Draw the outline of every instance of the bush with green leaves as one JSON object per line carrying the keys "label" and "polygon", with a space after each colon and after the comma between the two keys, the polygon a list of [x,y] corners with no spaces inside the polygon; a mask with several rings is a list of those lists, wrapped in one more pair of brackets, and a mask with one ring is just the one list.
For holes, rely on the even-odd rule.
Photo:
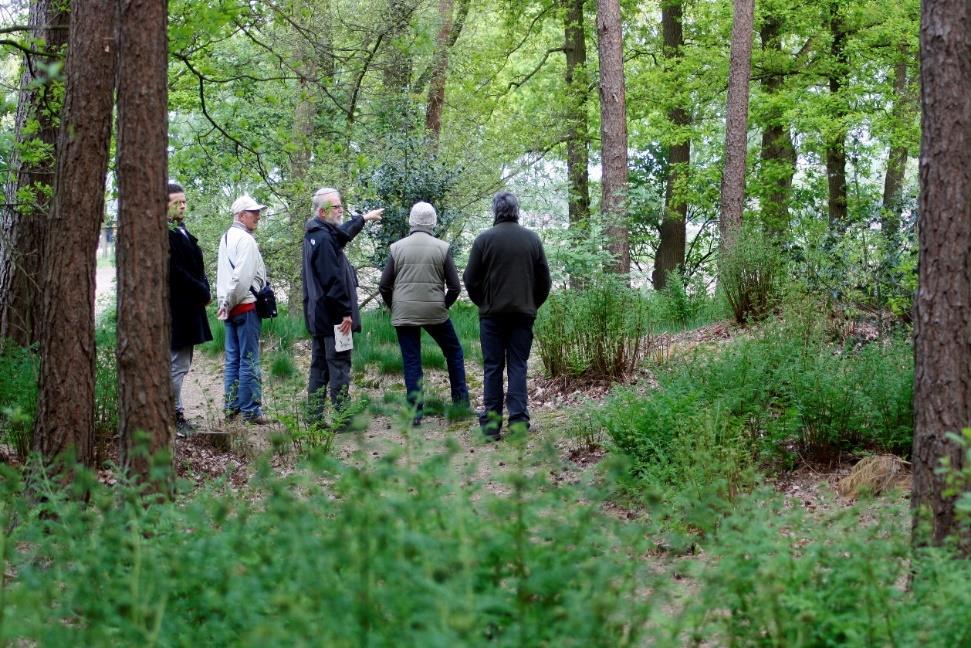
{"label": "bush with green leaves", "polygon": [[507,484],[509,495],[497,496],[469,484],[455,461],[455,448],[418,464],[404,456],[348,467],[317,457],[309,468],[281,478],[264,466],[251,491],[242,495],[215,485],[179,502],[146,504],[133,486],[105,487],[85,472],[69,491],[41,478],[32,485],[42,497],[25,497],[20,477],[2,466],[0,520],[5,561],[0,638],[4,643],[52,645],[484,645],[515,646],[554,645],[628,646],[642,643],[651,603],[634,592],[651,586],[653,601],[660,586],[638,558],[646,551],[645,534],[604,512],[597,493],[551,486],[527,471],[521,450]]}
{"label": "bush with green leaves", "polygon": [[611,278],[602,278],[582,290],[554,292],[539,313],[534,330],[539,354],[547,374],[551,377],[580,377],[592,379],[615,379],[627,374],[635,367],[646,344],[645,338],[651,334],[647,305],[640,293]]}
{"label": "bush with green leaves", "polygon": [[782,295],[783,264],[776,243],[764,234],[758,226],[746,225],[739,234],[731,251],[719,259],[719,285],[731,309],[736,321],[741,324],[758,321],[766,317],[779,302]]}
{"label": "bush with green leaves", "polygon": [[4,440],[14,448],[21,459],[25,459],[30,449],[31,436],[37,401],[37,380],[39,368],[39,358],[31,349],[22,347],[9,340],[0,340],[0,431]]}
{"label": "bush with green leaves", "polygon": [[747,646],[966,646],[971,642],[971,628],[967,623],[967,611],[971,606],[971,564],[939,549],[912,550],[907,506],[864,505],[813,515],[798,507],[788,507],[771,492],[760,492],[739,502],[736,511],[724,521],[714,541],[706,546],[707,560],[696,564],[701,589],[681,613],[672,619],[664,645],[684,645],[703,640],[716,645]]}
{"label": "bush with green leaves", "polygon": [[908,341],[896,338],[880,340],[858,349],[831,344],[814,332],[807,332],[797,323],[769,325],[754,338],[740,339],[713,350],[696,350],[684,363],[669,363],[654,370],[659,387],[646,392],[636,388],[618,388],[593,414],[591,424],[603,430],[621,450],[634,460],[634,472],[651,483],[679,487],[692,478],[708,459],[690,450],[696,436],[712,433],[743,453],[728,463],[733,474],[744,475],[751,464],[791,466],[796,461],[829,461],[844,453],[883,451],[908,455],[912,437],[912,351]]}

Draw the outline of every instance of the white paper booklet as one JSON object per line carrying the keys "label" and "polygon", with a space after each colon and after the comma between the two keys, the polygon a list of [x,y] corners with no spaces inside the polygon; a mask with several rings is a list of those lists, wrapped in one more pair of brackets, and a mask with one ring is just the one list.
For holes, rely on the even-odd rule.
{"label": "white paper booklet", "polygon": [[340,331],[341,325],[334,325],[335,347],[335,352],[341,352],[353,349],[353,340],[351,331],[345,334]]}

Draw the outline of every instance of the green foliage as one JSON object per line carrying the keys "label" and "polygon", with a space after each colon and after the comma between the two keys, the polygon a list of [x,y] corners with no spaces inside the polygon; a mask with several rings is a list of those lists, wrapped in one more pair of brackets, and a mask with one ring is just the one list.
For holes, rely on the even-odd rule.
{"label": "green foliage", "polygon": [[[603,406],[593,412],[592,426],[604,430],[618,447],[634,460],[634,472],[650,483],[681,489],[687,482],[712,480],[705,472],[712,463],[727,472],[722,492],[737,492],[750,481],[747,470],[757,463],[829,460],[845,452],[880,450],[906,455],[911,445],[913,364],[910,346],[905,340],[882,340],[857,348],[837,346],[822,339],[816,330],[807,331],[797,323],[770,326],[756,338],[737,340],[716,351],[698,351],[683,364],[661,366],[654,371],[659,387],[646,393],[630,388],[617,389]],[[704,453],[725,452],[727,457],[712,458]],[[697,445],[699,438],[708,438],[710,447]]]}
{"label": "green foliage", "polygon": [[765,236],[759,227],[744,226],[737,239],[734,248],[720,259],[719,272],[720,286],[737,322],[743,324],[760,320],[767,316],[780,299],[783,274],[783,265],[775,244]]}
{"label": "green foliage", "polygon": [[12,445],[21,459],[25,459],[29,451],[37,401],[37,385],[39,366],[39,357],[30,349],[21,347],[8,340],[0,340],[0,405],[0,432],[4,441]]}
{"label": "green foliage", "polygon": [[720,528],[716,542],[705,548],[709,558],[700,566],[701,590],[672,624],[670,640],[680,646],[688,637],[731,646],[959,646],[971,642],[971,632],[964,620],[971,598],[971,566],[966,560],[953,560],[942,550],[911,551],[905,508],[893,507],[876,513],[860,506],[820,515],[809,515],[799,507],[786,507],[768,491],[746,498]]}
{"label": "green foliage", "polygon": [[391,460],[347,468],[317,458],[315,468],[283,478],[264,472],[249,497],[214,486],[178,503],[144,503],[131,485],[110,489],[82,474],[87,500],[40,481],[41,499],[23,498],[17,475],[5,474],[0,512],[6,561],[0,640],[50,645],[160,644],[225,645],[569,645],[618,646],[641,645],[650,604],[632,591],[649,585],[656,599],[659,585],[638,559],[645,550],[643,534],[602,511],[598,494],[551,487],[541,478],[527,475],[521,455],[508,484],[510,496],[497,496],[466,485],[450,453],[408,467]]}
{"label": "green foliage", "polygon": [[638,361],[645,344],[644,338],[651,333],[645,301],[639,293],[608,277],[596,280],[591,286],[580,290],[554,292],[539,313],[534,330],[540,356],[547,374],[552,377],[581,377],[595,379],[615,379],[629,373]]}

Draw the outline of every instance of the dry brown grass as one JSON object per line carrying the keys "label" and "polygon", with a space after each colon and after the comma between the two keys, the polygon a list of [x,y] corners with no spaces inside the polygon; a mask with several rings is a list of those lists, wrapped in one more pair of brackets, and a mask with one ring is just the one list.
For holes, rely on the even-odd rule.
{"label": "dry brown grass", "polygon": [[836,487],[840,495],[846,498],[853,499],[864,493],[877,495],[894,487],[909,488],[909,463],[895,455],[887,454],[867,456],[855,465],[849,475],[839,481]]}

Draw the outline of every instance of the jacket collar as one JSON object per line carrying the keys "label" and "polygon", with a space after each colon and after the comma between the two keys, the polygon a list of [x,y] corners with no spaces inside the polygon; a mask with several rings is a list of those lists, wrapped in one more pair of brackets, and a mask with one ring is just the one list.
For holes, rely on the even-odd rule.
{"label": "jacket collar", "polygon": [[309,219],[305,225],[305,232],[312,232],[326,229],[337,241],[340,247],[344,247],[351,239],[341,228],[329,222],[321,220],[315,216]]}
{"label": "jacket collar", "polygon": [[413,234],[417,232],[425,233],[429,235],[434,236],[433,228],[426,226],[418,225],[414,225],[410,227],[409,235]]}

